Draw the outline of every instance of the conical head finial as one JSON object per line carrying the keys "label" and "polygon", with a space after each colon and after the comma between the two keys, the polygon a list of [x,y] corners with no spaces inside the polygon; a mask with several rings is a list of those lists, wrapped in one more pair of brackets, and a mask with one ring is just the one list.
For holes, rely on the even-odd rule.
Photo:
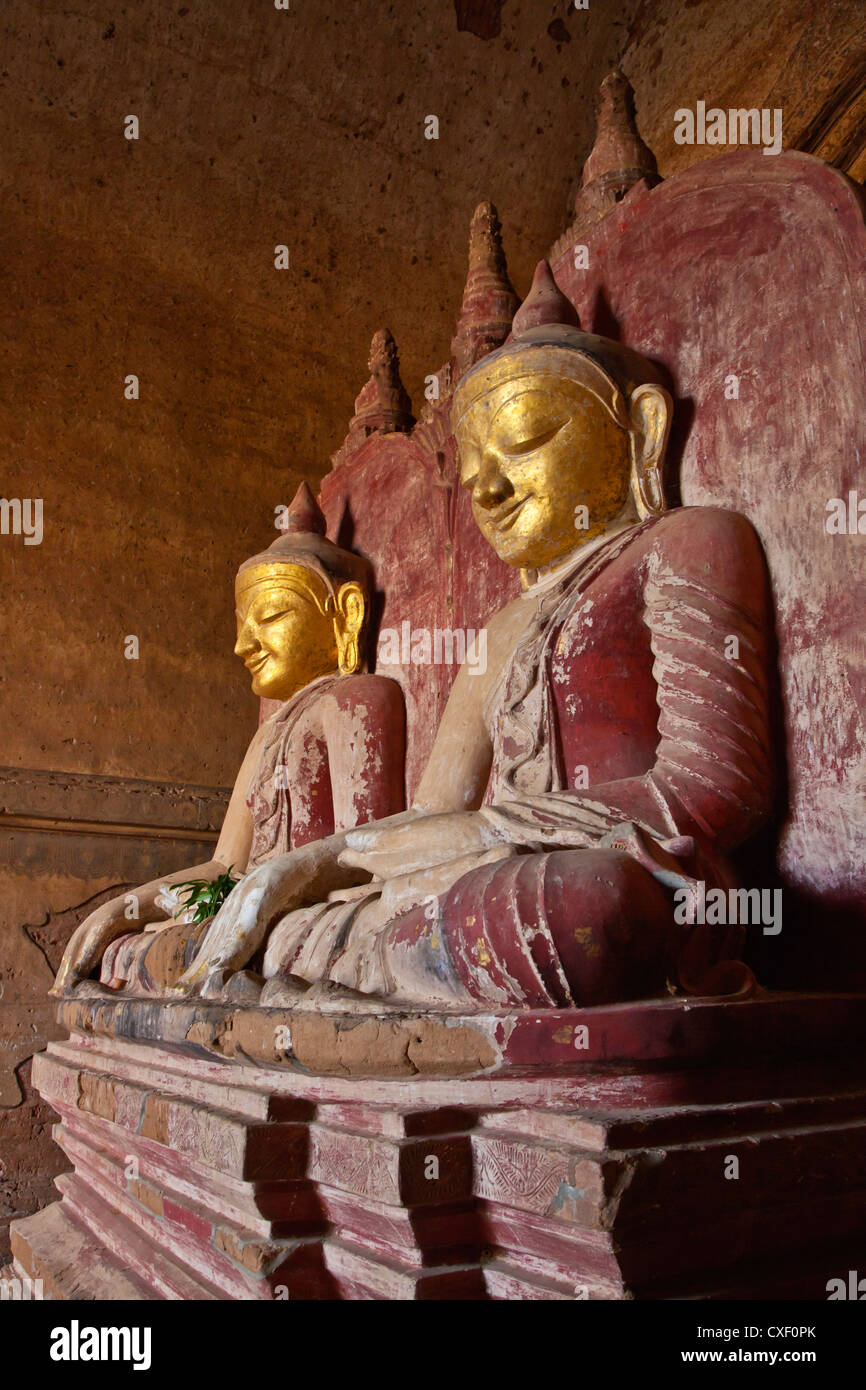
{"label": "conical head finial", "polygon": [[550,258],[556,262],[563,253],[570,253],[575,243],[614,208],[635,185],[642,183],[646,190],[661,182],[655,157],[638,132],[635,117],[634,92],[627,78],[618,68],[602,81],[595,142],[583,169],[581,186],[574,203],[574,218],[569,230],[554,244]]}
{"label": "conical head finial", "polygon": [[321,536],[326,535],[326,520],[306,481],[302,481],[285,516],[285,532],[289,534],[315,534]]}
{"label": "conical head finial", "polygon": [[560,324],[579,329],[580,323],[577,311],[557,285],[547,261],[542,259],[537,265],[530,290],[514,317],[512,327],[513,337],[518,338],[531,329],[550,324]]}

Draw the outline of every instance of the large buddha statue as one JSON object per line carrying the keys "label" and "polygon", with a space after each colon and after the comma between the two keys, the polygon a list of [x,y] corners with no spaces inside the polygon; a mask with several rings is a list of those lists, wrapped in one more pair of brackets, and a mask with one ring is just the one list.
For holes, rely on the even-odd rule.
{"label": "large buddha statue", "polygon": [[366,560],[335,545],[325,537],[325,518],[304,482],[287,512],[285,532],[266,550],[241,564],[235,583],[238,653],[251,673],[253,693],[282,703],[255,733],[239,771],[212,861],[158,879],[101,906],[78,927],[67,949],[55,988],[63,990],[89,974],[100,960],[102,984],[153,992],[175,981],[196,948],[202,929],[166,914],[175,906],[171,886],[190,880],[212,881],[232,870],[237,877],[304,844],[399,811],[404,804],[404,711],[401,691],[395,681],[366,673],[365,649],[373,579]]}
{"label": "large buddha statue", "polygon": [[543,261],[506,344],[465,371],[454,394],[452,423],[475,521],[498,556],[521,571],[523,592],[488,621],[486,672],[457,674],[414,805],[408,812],[292,848],[252,868],[210,923],[176,989],[192,994],[253,962],[266,980],[260,1003],[318,1009],[406,1008],[469,1009],[571,1007],[644,997],[671,989],[728,994],[749,988],[750,974],[738,961],[741,928],[678,924],[672,907],[675,890],[734,886],[728,856],[761,825],[771,805],[772,779],[767,704],[769,601],[763,554],[750,524],[734,512],[710,508],[667,508],[663,462],[673,405],[653,364],[612,341],[583,332]]}

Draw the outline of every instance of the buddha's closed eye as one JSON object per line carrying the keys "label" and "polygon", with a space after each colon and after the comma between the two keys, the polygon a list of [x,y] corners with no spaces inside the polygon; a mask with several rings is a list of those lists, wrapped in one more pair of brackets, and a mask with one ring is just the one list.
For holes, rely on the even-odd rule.
{"label": "buddha's closed eye", "polygon": [[290,604],[268,609],[263,612],[253,612],[247,615],[236,613],[236,621],[239,629],[248,620],[255,627],[266,625],[284,617],[293,610],[294,605]]}
{"label": "buddha's closed eye", "polygon": [[[527,437],[519,440],[504,442],[498,446],[500,454],[507,457],[521,457],[537,450],[556,436],[570,421],[570,417],[566,417],[548,427],[534,431]],[[463,446],[461,452],[464,458],[464,469],[461,479],[462,486],[469,490],[473,490],[477,481],[479,470],[477,463],[481,451],[471,446]]]}
{"label": "buddha's closed eye", "polygon": [[502,452],[510,457],[520,456],[534,451],[554,438],[565,426],[569,422],[568,417],[557,422],[551,426],[540,431],[532,433],[530,437],[518,441],[502,444]]}
{"label": "buddha's closed eye", "polygon": [[295,605],[282,605],[275,610],[269,611],[261,615],[258,620],[260,625],[267,625],[285,617],[295,609]]}

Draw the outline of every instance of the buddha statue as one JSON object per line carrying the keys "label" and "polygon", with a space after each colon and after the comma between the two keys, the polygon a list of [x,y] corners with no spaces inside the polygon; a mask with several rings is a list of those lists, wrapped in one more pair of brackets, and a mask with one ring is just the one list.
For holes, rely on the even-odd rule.
{"label": "buddha statue", "polygon": [[463,483],[482,534],[501,558],[521,571],[522,593],[488,620],[486,672],[457,674],[412,808],[290,849],[254,867],[212,920],[174,988],[193,995],[256,959],[266,980],[259,1002],[315,1010],[570,1008],[648,997],[668,990],[728,994],[748,991],[755,982],[741,961],[742,927],[678,923],[673,893],[735,884],[729,857],[767,818],[773,794],[768,708],[770,616],[767,576],[758,539],[746,519],[725,509],[667,506],[663,465],[673,406],[659,370],[626,347],[584,331],[543,261],[504,345],[472,365],[459,380],[451,411]]}
{"label": "buddha statue", "polygon": [[[401,690],[393,680],[366,673],[365,649],[373,579],[367,561],[335,545],[325,537],[325,519],[305,482],[287,512],[285,530],[270,547],[242,563],[235,580],[237,636],[235,648],[251,675],[253,693],[281,703],[253,736],[237,777],[212,861],[158,879],[101,906],[78,927],[67,949],[54,991],[66,989],[89,974],[100,960],[103,985],[148,992],[173,982],[195,948],[204,924],[191,928],[185,914],[165,915],[179,906],[171,887],[189,880],[213,881],[231,869],[236,877],[306,843],[394,813],[404,806],[404,710]],[[130,922],[130,901],[136,914]]]}

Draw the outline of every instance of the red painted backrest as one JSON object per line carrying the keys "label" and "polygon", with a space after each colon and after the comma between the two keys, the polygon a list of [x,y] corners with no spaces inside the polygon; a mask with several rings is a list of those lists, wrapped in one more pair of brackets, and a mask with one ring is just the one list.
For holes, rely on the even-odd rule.
{"label": "red painted backrest", "polygon": [[[436,436],[420,424],[411,434],[371,435],[351,458],[324,478],[320,497],[330,535],[372,560],[378,586],[377,632],[394,631],[403,643],[404,627],[410,641],[407,653],[411,658],[411,633],[419,631],[477,632],[489,615],[519,591],[519,575],[496,557],[473,522],[468,494],[459,486],[455,446],[447,431],[448,405],[444,403],[435,410]],[[398,680],[403,687],[407,706],[407,795],[411,799],[425,765],[457,667],[453,664],[386,663],[380,659],[375,669]]]}
{"label": "red painted backrest", "polygon": [[[771,573],[776,611],[787,790],[776,842],[777,868],[792,901],[820,908],[821,922],[864,915],[866,736],[864,732],[864,537],[827,533],[828,502],[857,490],[866,503],[865,361],[861,333],[866,285],[866,232],[858,191],[845,177],[810,156],[789,152],[773,158],[751,151],[714,158],[648,191],[641,183],[581,241],[588,249],[588,269],[578,269],[568,236],[558,243],[554,274],[589,329],[614,337],[661,363],[671,378],[677,406],[671,458],[684,503],[727,506],[747,514],[761,536]],[[323,483],[322,500],[332,528],[373,559],[384,598],[384,626],[476,626],[516,590],[516,577],[490,553],[477,532],[458,486],[445,404],[410,436],[373,436]],[[395,672],[407,691],[410,745],[409,790],[418,782],[453,671],[421,666]]]}

